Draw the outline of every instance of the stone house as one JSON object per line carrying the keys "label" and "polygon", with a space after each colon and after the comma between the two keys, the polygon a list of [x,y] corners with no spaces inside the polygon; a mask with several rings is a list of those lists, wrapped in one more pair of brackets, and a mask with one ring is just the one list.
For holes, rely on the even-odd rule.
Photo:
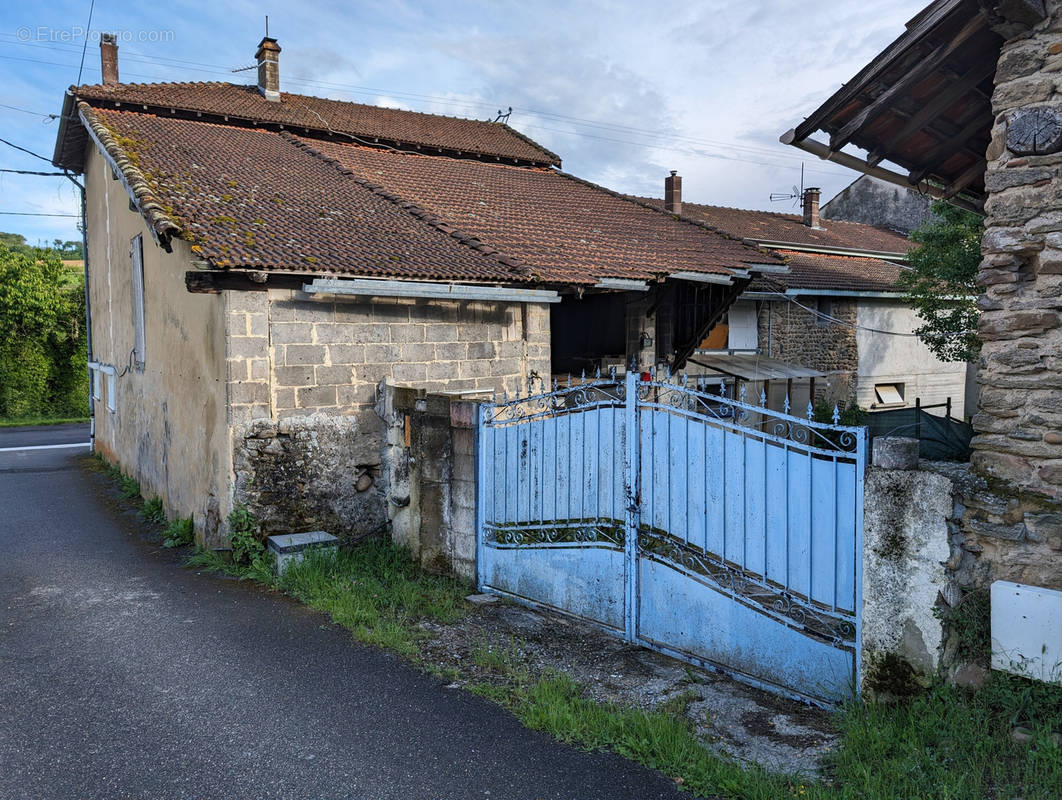
{"label": "stone house", "polygon": [[[247,503],[269,530],[328,529],[347,536],[380,530],[402,498],[391,496],[380,456],[390,424],[376,402],[381,383],[460,395],[524,392],[549,380],[554,371],[636,361],[643,366],[689,352],[750,282],[765,271],[786,270],[782,258],[560,172],[560,158],[506,125],[400,111],[279,92],[279,45],[267,37],[258,45],[258,85],[214,83],[127,84],[119,82],[117,49],[111,36],[102,40],[103,84],[69,88],[53,157],[57,167],[84,175],[95,448],[139,480],[146,496],[159,496],[171,514],[193,518],[199,540],[213,546],[225,542],[227,516],[235,503]],[[657,336],[657,317],[668,321],[665,336]]]}
{"label": "stone house", "polygon": [[902,301],[902,292],[896,284],[912,243],[903,233],[866,223],[824,218],[819,213],[819,189],[810,188],[802,195],[803,214],[776,213],[688,203],[681,200],[681,178],[673,175],[665,181],[665,199],[648,201],[785,258],[788,272],[767,274],[751,284],[704,340],[691,360],[691,370],[703,365],[709,374],[744,378],[754,396],[764,389],[771,408],[781,408],[787,393],[794,408],[804,408],[811,394],[843,407],[853,403],[867,409],[898,408],[916,404],[939,405],[951,400],[953,417],[962,419],[967,412],[967,364],[942,362],[912,333],[920,323],[915,311]]}

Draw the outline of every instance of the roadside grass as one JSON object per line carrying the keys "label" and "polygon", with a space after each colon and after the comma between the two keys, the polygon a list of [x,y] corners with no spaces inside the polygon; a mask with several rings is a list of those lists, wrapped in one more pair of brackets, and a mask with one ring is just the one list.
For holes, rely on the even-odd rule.
{"label": "roadside grass", "polygon": [[327,613],[333,621],[349,629],[357,641],[386,648],[416,660],[419,653],[416,642],[426,635],[415,626],[422,621],[452,623],[468,611],[468,605],[464,598],[469,590],[467,585],[455,579],[428,574],[417,565],[404,549],[389,542],[369,541],[333,554],[312,553],[300,562],[289,565],[282,576],[276,577],[268,556],[256,558],[249,563],[230,562],[217,552],[198,550],[187,562],[189,566],[259,581],[282,591],[311,607]]}
{"label": "roadside grass", "polygon": [[[740,764],[706,750],[683,712],[691,696],[680,695],[653,712],[592,701],[574,679],[560,673],[534,674],[523,655],[523,642],[515,638],[502,645],[484,640],[470,654],[480,677],[465,688],[509,709],[523,724],[583,749],[612,751],[663,773],[697,796],[735,800],[778,800],[783,797],[816,800],[980,800],[992,799],[1055,800],[1062,796],[1062,748],[1050,736],[1062,727],[1062,688],[994,672],[980,692],[973,693],[941,684],[899,705],[853,702],[836,712],[835,720],[843,741],[829,759],[823,780],[769,773],[761,767]],[[349,629],[358,641],[387,648],[419,662],[420,620],[449,624],[468,611],[463,597],[469,588],[461,582],[424,573],[401,547],[374,540],[331,555],[313,554],[277,578],[265,558],[241,566],[227,561],[216,552],[198,551],[188,564],[266,583],[329,615],[333,621]],[[1032,743],[1013,743],[1011,731],[1018,724],[1035,731]],[[453,681],[471,677],[450,669],[439,676]]]}
{"label": "roadside grass", "polygon": [[0,428],[9,427],[55,425],[75,423],[85,423],[89,421],[89,417],[63,417],[41,416],[25,416],[21,417],[4,417],[0,418]]}

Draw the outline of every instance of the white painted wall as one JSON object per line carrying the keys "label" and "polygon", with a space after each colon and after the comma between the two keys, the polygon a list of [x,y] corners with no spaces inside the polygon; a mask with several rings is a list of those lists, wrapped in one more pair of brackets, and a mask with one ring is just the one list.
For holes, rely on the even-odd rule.
{"label": "white painted wall", "polygon": [[[857,305],[857,341],[859,357],[856,384],[856,401],[861,407],[871,409],[877,401],[873,386],[880,383],[901,383],[905,385],[904,400],[912,407],[917,396],[925,406],[943,403],[950,395],[953,404],[951,416],[961,419],[966,415],[965,403],[967,364],[960,362],[942,362],[916,337],[876,333],[866,329],[881,330],[900,333],[913,333],[920,321],[913,310],[899,302],[875,299],[860,299]],[[944,414],[942,408],[929,413]]]}

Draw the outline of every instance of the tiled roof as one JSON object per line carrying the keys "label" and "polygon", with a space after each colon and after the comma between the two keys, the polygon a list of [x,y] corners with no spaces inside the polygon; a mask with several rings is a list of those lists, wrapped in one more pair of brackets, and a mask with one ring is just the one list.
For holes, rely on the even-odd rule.
{"label": "tiled roof", "polygon": [[592,285],[603,278],[658,278],[679,270],[724,274],[757,263],[782,263],[772,255],[548,168],[518,167],[436,156],[422,156],[347,144],[337,144],[281,132],[128,111],[103,110],[81,103],[79,109],[124,175],[149,223],[160,233],[192,239],[198,255],[215,266],[410,278],[515,283]]}
{"label": "tiled roof", "polygon": [[[736,237],[804,245],[894,253],[906,253],[914,244],[901,234],[882,228],[860,223],[821,219],[819,230],[804,225],[802,215],[741,209],[682,202],[682,215],[700,221]],[[647,201],[663,209],[663,200],[656,198],[646,198]]]}
{"label": "tiled roof", "polygon": [[551,169],[532,169],[430,156],[413,156],[350,144],[306,140],[310,144],[363,179],[378,182],[397,195],[427,209],[457,227],[531,266],[544,278],[560,282],[592,283],[603,277],[650,279],[681,271],[725,273],[732,269],[748,269],[752,264],[782,263],[772,255],[617,194]]}
{"label": "tiled roof", "polygon": [[525,283],[533,278],[515,262],[499,256],[494,249],[466,237],[460,239],[428,213],[342,171],[314,153],[289,134],[81,106],[96,134],[118,165],[155,230],[191,239],[195,253],[214,265],[389,277]]}
{"label": "tiled roof", "polygon": [[307,129],[326,133],[330,130],[343,139],[345,134],[393,145],[397,142],[406,147],[427,149],[560,166],[559,157],[508,126],[503,124],[421,113],[282,92],[280,102],[267,101],[254,86],[215,82],[191,83],[119,84],[114,86],[92,85],[71,87],[70,92],[78,98],[98,107],[135,111],[186,112],[208,115],[220,122],[282,125],[294,132],[303,132]]}
{"label": "tiled roof", "polygon": [[[881,259],[866,257],[855,257],[795,251],[779,250],[778,254],[789,258],[790,274],[770,275],[770,281],[780,284],[787,289],[900,292],[896,285],[901,269],[897,264]],[[752,289],[760,288],[754,285]]]}

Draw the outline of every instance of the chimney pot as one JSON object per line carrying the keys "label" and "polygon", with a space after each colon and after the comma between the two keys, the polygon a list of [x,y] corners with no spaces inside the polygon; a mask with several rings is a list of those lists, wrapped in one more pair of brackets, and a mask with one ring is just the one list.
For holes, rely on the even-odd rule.
{"label": "chimney pot", "polygon": [[805,225],[811,228],[816,229],[820,228],[819,208],[820,192],[820,188],[808,188],[804,190],[803,199],[803,221]]}
{"label": "chimney pot", "polygon": [[666,212],[674,214],[681,215],[682,211],[682,178],[678,175],[676,170],[671,170],[669,176],[665,178],[665,188],[664,205]]}
{"label": "chimney pot", "polygon": [[278,60],[281,49],[276,40],[267,36],[260,41],[256,54],[256,58],[258,70],[258,90],[267,101],[280,102],[279,79],[279,65]]}
{"label": "chimney pot", "polygon": [[100,41],[102,83],[107,87],[119,84],[118,65],[118,49],[116,35],[112,33],[102,33]]}

